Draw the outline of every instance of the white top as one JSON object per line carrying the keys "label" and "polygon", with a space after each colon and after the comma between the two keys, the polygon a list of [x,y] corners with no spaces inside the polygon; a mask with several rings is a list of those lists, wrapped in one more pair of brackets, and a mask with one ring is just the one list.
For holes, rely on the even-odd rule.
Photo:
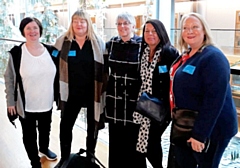
{"label": "white top", "polygon": [[53,85],[56,72],[56,68],[49,53],[45,47],[45,51],[42,54],[38,56],[34,56],[30,54],[25,44],[23,44],[22,47],[22,56],[20,66],[20,74],[22,78],[24,92],[25,94],[25,110],[29,112],[45,112],[49,111],[52,107],[53,105],[54,96]]}

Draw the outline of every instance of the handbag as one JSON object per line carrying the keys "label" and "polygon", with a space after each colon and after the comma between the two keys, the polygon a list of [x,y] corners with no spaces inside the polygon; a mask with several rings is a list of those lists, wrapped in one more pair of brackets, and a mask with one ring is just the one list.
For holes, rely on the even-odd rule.
{"label": "handbag", "polygon": [[158,98],[154,97],[150,94],[145,92],[143,92],[138,101],[136,105],[136,111],[161,125],[162,125],[165,120],[165,119],[167,115],[168,111],[165,107],[163,103]]}
{"label": "handbag", "polygon": [[12,115],[8,112],[7,111],[7,115],[9,120],[13,125],[16,129],[16,126],[15,121],[18,117],[18,114],[17,113]]}
{"label": "handbag", "polygon": [[171,143],[172,143],[179,146],[188,146],[187,141],[191,136],[194,125],[195,120],[198,115],[198,112],[196,111],[191,110],[187,109],[182,109],[174,108],[172,114],[172,127],[170,139]]}
{"label": "handbag", "polygon": [[[88,151],[84,149],[79,149],[81,150],[77,153],[71,153],[68,159],[64,161],[63,166],[62,164],[61,168],[100,168],[100,164],[102,168],[106,168],[93,154]],[[96,163],[92,161],[88,158],[85,156],[80,156],[84,153],[86,153],[90,155],[97,163]]]}

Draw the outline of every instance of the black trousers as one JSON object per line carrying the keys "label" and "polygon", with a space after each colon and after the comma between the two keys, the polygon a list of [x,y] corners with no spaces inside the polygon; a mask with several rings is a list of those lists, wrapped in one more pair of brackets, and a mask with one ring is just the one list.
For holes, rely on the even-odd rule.
{"label": "black trousers", "polygon": [[[83,104],[79,101],[78,97],[73,96],[69,96],[68,100],[66,103],[65,109],[62,112],[60,124],[60,141],[61,155],[62,159],[64,159],[68,158],[71,152],[72,134],[73,127],[80,111],[83,106]],[[86,104],[87,108],[87,131],[86,146],[87,150],[94,154],[97,141],[97,132],[95,128],[94,109],[94,102],[93,100],[89,100]]]}
{"label": "black trousers", "polygon": [[[23,143],[25,147],[28,156],[31,162],[32,167],[37,167],[41,166],[40,159],[38,155],[39,150],[43,151],[47,151],[49,146],[49,139],[51,127],[52,117],[52,108],[50,111],[46,112],[35,113],[31,112],[25,112],[25,118],[19,118],[21,123],[22,129],[23,139]],[[38,144],[37,145],[37,136],[38,138]],[[39,148],[38,150],[38,145],[39,144]],[[37,132],[38,129],[38,134]]]}
{"label": "black trousers", "polygon": [[161,142],[161,137],[164,132],[168,126],[170,122],[170,116],[169,116],[165,123],[162,125],[161,126],[156,123],[152,121],[151,124],[149,132],[148,146],[147,149],[146,157],[149,161],[151,164],[153,168],[163,168],[162,164],[163,156]]}
{"label": "black trousers", "polygon": [[146,161],[145,156],[144,154],[137,151],[136,152],[136,147],[139,130],[140,125],[132,123],[128,123],[125,126],[123,122],[111,123],[110,121],[109,126],[109,162],[108,167],[111,168],[146,168]]}
{"label": "black trousers", "polygon": [[173,150],[173,154],[175,157],[175,167],[173,168],[197,168],[195,167],[202,168],[218,168],[223,154],[231,139],[232,138],[228,138],[226,139],[220,140],[220,139],[217,141],[210,141],[210,144],[207,152],[205,153],[203,152],[201,153],[193,151],[191,147],[181,147],[176,145],[171,148]]}

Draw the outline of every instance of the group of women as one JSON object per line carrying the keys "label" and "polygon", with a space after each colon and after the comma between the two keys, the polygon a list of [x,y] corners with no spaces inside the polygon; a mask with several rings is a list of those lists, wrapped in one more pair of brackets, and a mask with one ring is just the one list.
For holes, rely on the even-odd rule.
{"label": "group of women", "polygon": [[[162,22],[156,19],[149,20],[144,24],[142,37],[135,35],[136,22],[134,16],[126,12],[120,13],[116,19],[116,23],[118,34],[105,43],[95,34],[89,14],[79,9],[72,16],[71,23],[67,32],[58,38],[54,46],[49,46],[39,42],[42,30],[40,22],[35,18],[26,18],[22,20],[20,27],[21,34],[26,38],[26,42],[17,47],[18,51],[13,48],[10,52],[9,63],[5,75],[8,112],[12,114],[18,113],[23,132],[23,141],[33,168],[41,168],[38,150],[49,159],[55,160],[58,156],[48,149],[53,99],[56,100],[57,106],[61,110],[60,137],[61,158],[55,168],[60,168],[71,153],[72,130],[80,109],[86,106],[87,110],[87,130],[86,149],[94,155],[97,141],[98,131],[104,127],[104,122],[109,123],[109,151],[108,168],[130,168],[134,167],[147,168],[146,158],[154,168],[162,168],[162,157],[161,136],[171,121],[171,110],[177,107],[199,111],[189,142],[191,147],[176,146],[170,149],[174,156],[170,161],[175,162],[167,167],[186,168],[217,168],[223,153],[230,140],[237,132],[237,115],[235,106],[232,98],[230,84],[230,70],[228,61],[224,55],[213,43],[209,29],[203,17],[195,12],[182,16],[179,44],[182,54],[171,44],[166,30]],[[147,117],[135,111],[136,103],[143,92],[147,92],[161,100],[168,111],[166,118],[162,125],[157,124]],[[210,145],[207,152],[202,152],[205,147],[206,140],[210,140]],[[37,144],[36,128],[38,128],[39,136],[39,150]],[[91,155],[86,155],[90,161],[94,161]]]}

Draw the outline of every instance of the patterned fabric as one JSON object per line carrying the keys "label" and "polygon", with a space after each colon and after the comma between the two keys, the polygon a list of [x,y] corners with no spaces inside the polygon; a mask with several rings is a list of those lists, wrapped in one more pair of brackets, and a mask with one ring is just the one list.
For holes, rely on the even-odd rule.
{"label": "patterned fabric", "polygon": [[[105,106],[105,94],[106,94],[104,89],[107,82],[106,77],[107,74],[104,73],[104,63],[103,54],[105,51],[105,46],[104,42],[98,37],[96,35],[94,40],[91,40],[91,44],[93,49],[94,59],[94,90],[94,111],[95,121],[99,122],[100,118],[100,114],[102,114]],[[61,50],[60,57],[59,67],[60,83],[60,96],[59,109],[63,111],[66,102],[68,98],[69,91],[68,84],[68,55],[71,45],[72,42],[68,40],[65,36],[62,36],[57,39],[55,46],[60,52]]]}
{"label": "patterned fabric", "polygon": [[[143,92],[147,92],[151,94],[152,94],[152,82],[153,72],[155,68],[160,56],[161,48],[155,52],[155,54],[152,61],[149,66],[149,62],[150,48],[148,47],[146,47],[143,54],[141,62],[141,68],[140,73],[142,81],[142,84],[140,89],[139,96],[140,97]],[[134,112],[133,115],[134,120],[133,121],[138,124],[141,124],[138,139],[137,146],[136,150],[142,153],[146,153],[147,151],[148,141],[150,125],[150,119],[146,117],[145,117],[137,112]]]}
{"label": "patterned fabric", "polygon": [[140,52],[141,39],[139,36],[135,36],[127,42],[123,42],[120,38],[114,38],[109,42],[107,43],[107,47],[109,50],[108,61],[110,70],[110,74],[107,88],[106,103],[106,118],[108,122],[120,122],[125,126],[128,122],[132,123],[133,121],[132,115],[135,109],[137,99],[140,86],[139,76],[140,64],[139,52]]}

